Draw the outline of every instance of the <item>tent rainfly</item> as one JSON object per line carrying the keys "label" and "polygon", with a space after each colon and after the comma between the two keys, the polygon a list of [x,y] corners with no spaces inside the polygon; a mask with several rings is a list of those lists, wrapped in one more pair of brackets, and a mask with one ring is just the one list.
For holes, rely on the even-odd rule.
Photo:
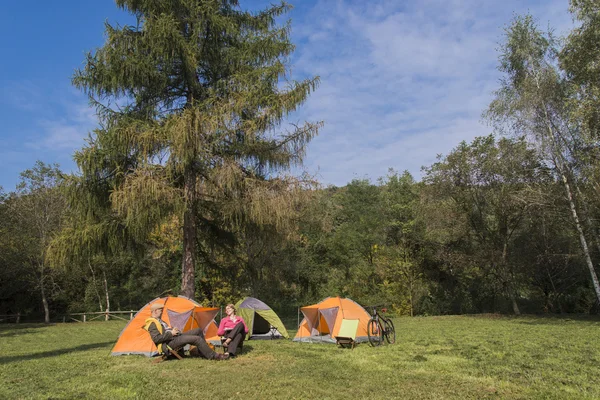
{"label": "tent rainfly", "polygon": [[144,328],[145,322],[151,315],[151,305],[158,302],[164,305],[162,319],[172,327],[177,327],[183,332],[200,327],[204,332],[206,340],[213,343],[220,343],[220,339],[217,333],[217,326],[214,319],[218,312],[218,308],[201,307],[198,303],[184,296],[156,298],[141,308],[123,330],[111,352],[112,355],[140,354],[150,357],[157,355],[159,351]]}
{"label": "tent rainfly", "polygon": [[300,310],[304,316],[297,333],[293,340],[297,342],[313,342],[336,343],[335,337],[338,335],[343,319],[352,319],[359,320],[355,341],[358,343],[368,341],[367,328],[368,321],[370,320],[370,315],[362,306],[350,299],[337,297],[329,297],[317,304],[301,307]]}
{"label": "tent rainfly", "polygon": [[248,327],[249,331],[246,337],[246,340],[285,338],[289,338],[289,335],[283,323],[274,311],[266,304],[260,300],[250,297],[246,297],[238,302],[235,306],[238,315],[242,316]]}

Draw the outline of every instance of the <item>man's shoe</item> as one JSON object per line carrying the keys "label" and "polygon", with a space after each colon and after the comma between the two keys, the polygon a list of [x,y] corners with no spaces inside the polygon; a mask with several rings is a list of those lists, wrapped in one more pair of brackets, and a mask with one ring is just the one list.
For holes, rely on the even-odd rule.
{"label": "man's shoe", "polygon": [[214,360],[221,361],[229,359],[229,353],[221,354],[217,353],[214,359]]}

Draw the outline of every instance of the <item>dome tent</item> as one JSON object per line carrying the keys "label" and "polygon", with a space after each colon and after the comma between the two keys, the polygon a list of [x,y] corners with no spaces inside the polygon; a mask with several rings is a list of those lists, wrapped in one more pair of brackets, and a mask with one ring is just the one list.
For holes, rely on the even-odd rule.
{"label": "dome tent", "polygon": [[236,313],[243,318],[248,327],[249,331],[246,337],[247,340],[254,339],[290,338],[288,332],[280,319],[274,311],[266,304],[260,300],[251,297],[247,297],[235,303]]}
{"label": "dome tent", "polygon": [[158,355],[158,351],[149,334],[144,328],[146,319],[151,316],[151,304],[158,303],[165,305],[162,319],[171,326],[179,328],[183,332],[199,327],[203,329],[206,340],[210,342],[220,342],[217,332],[217,328],[214,318],[220,309],[214,308],[201,307],[198,303],[183,296],[174,297],[158,298],[151,301],[139,310],[133,318],[125,327],[122,331],[111,353],[113,355],[140,354],[150,357]]}
{"label": "dome tent", "polygon": [[359,321],[355,339],[357,343],[368,341],[367,324],[371,317],[367,311],[357,303],[350,299],[337,297],[329,297],[319,303],[299,308],[305,318],[301,322],[296,335],[293,340],[296,342],[313,342],[336,343],[335,339],[338,335],[343,319],[355,319]]}

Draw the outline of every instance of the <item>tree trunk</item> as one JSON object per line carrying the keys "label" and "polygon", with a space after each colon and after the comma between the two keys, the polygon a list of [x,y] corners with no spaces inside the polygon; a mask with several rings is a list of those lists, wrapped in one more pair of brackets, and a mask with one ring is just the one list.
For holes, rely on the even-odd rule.
{"label": "tree trunk", "polygon": [[99,311],[101,312],[103,311],[103,307],[97,285],[94,271],[91,265],[91,263],[88,259],[88,265],[90,269],[92,276],[92,281],[94,288],[95,293],[96,293],[99,306]]}
{"label": "tree trunk", "polygon": [[44,282],[45,278],[44,271],[44,266],[43,263],[40,267],[40,273],[41,271],[40,280],[40,287],[44,312],[44,322],[48,324],[49,322],[50,324],[50,316],[48,303],[45,291],[45,287]]}
{"label": "tree trunk", "polygon": [[554,281],[547,266],[546,265],[546,270],[549,280],[551,284],[553,293],[555,298],[558,305],[559,311],[562,315],[563,311],[562,305],[559,298],[560,294],[558,292],[554,283]]}
{"label": "tree trunk", "polygon": [[513,311],[515,315],[521,315],[519,307],[516,298],[516,293],[514,281],[515,281],[513,271],[508,267],[507,262],[507,252],[508,244],[506,239],[503,244],[502,257],[502,268],[507,272],[508,276],[508,294],[512,304]]}
{"label": "tree trunk", "polygon": [[516,300],[516,296],[514,292],[515,291],[511,291],[511,300],[514,314],[516,315],[520,315],[521,314]]}
{"label": "tree trunk", "polygon": [[588,227],[588,231],[592,236],[597,249],[600,253],[600,239],[589,216],[590,212],[587,206],[587,203],[582,192],[581,191],[577,182],[574,182],[574,185],[580,200],[580,204],[582,205],[584,213],[584,218]]}
{"label": "tree trunk", "polygon": [[110,306],[109,293],[108,288],[106,275],[104,270],[103,272],[103,283],[105,292],[106,300],[106,314],[105,319],[107,322],[109,318]]}
{"label": "tree trunk", "polygon": [[410,316],[413,317],[414,317],[414,298],[413,293],[414,287],[414,283],[412,280],[410,283]]}
{"label": "tree trunk", "polygon": [[592,280],[597,299],[600,303],[600,284],[592,262],[587,243],[577,212],[568,180],[565,174],[561,170],[561,176],[566,193],[568,199],[572,217],[575,223],[577,231],[579,235],[580,242],[584,255]]}
{"label": "tree trunk", "polygon": [[195,248],[197,232],[195,211],[196,199],[196,174],[191,166],[186,169],[184,176],[185,209],[184,213],[183,234],[182,282],[181,287],[181,294],[191,299],[195,298]]}
{"label": "tree trunk", "polygon": [[542,103],[545,115],[548,132],[551,138],[553,162],[555,166],[560,174],[566,193],[570,209],[579,237],[582,249],[592,280],[595,292],[597,297],[597,301],[600,302],[600,286],[589,251],[587,243],[578,215],[573,197],[573,194],[568,181],[566,173],[570,169],[564,160],[560,150],[561,148],[559,140],[556,136],[551,123],[545,102]]}

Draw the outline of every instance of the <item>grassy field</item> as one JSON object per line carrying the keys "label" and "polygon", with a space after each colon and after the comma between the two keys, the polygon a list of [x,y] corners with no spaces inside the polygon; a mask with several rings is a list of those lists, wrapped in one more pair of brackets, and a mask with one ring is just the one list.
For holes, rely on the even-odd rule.
{"label": "grassy field", "polygon": [[493,316],[396,318],[397,344],[375,348],[363,343],[352,350],[325,344],[294,343],[289,340],[247,342],[241,357],[223,362],[189,359],[154,364],[144,356],[110,356],[110,350],[125,323],[116,321],[50,325],[34,324],[0,325],[0,399],[140,398],[144,399],[233,398],[256,399],[386,399],[403,398],[426,399],[477,399],[498,398],[521,399],[600,399],[600,320],[526,317],[514,318]]}

